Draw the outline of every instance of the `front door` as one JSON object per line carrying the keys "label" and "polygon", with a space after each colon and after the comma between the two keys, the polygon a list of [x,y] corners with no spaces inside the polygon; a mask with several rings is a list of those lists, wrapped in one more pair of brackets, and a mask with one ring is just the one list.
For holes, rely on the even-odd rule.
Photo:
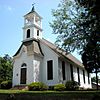
{"label": "front door", "polygon": [[20,84],[26,84],[26,68],[21,68],[21,75]]}

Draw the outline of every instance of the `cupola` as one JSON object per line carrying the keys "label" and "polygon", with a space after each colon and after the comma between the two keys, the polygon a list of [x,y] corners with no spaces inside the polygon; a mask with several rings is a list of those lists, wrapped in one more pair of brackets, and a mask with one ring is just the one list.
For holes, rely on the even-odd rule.
{"label": "cupola", "polygon": [[35,38],[36,39],[41,38],[42,40],[42,20],[41,22],[42,18],[35,10],[34,5],[33,6],[30,12],[25,15],[24,17],[24,21],[23,34],[23,39],[24,41],[30,39]]}

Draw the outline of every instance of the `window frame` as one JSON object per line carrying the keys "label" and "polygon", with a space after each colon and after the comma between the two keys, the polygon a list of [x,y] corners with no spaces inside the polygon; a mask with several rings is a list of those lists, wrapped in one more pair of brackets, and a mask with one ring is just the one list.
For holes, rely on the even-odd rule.
{"label": "window frame", "polygon": [[47,80],[53,80],[53,60],[48,60],[47,63]]}
{"label": "window frame", "polygon": [[71,63],[70,65],[70,69],[71,77],[71,81],[74,81],[73,69],[73,65]]}
{"label": "window frame", "polygon": [[85,78],[85,70],[83,70],[83,79],[84,85],[86,83]]}
{"label": "window frame", "polygon": [[37,35],[38,37],[40,33],[38,29],[37,31]]}
{"label": "window frame", "polygon": [[77,67],[77,72],[78,78],[78,82],[80,85],[80,71],[79,67]]}
{"label": "window frame", "polygon": [[88,84],[90,84],[90,74],[91,73],[87,72],[88,76]]}
{"label": "window frame", "polygon": [[65,63],[66,62],[62,61],[62,76],[63,80],[66,80],[65,69]]}
{"label": "window frame", "polygon": [[25,37],[30,38],[30,29],[27,29],[27,36]]}

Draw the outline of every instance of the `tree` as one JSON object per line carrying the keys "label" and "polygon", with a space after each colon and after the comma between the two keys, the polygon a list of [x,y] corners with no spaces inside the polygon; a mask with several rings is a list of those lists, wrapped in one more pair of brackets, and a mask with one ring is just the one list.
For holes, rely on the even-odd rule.
{"label": "tree", "polygon": [[[82,26],[84,25],[82,25],[84,21],[85,22],[87,18],[86,14],[87,15],[85,12],[85,9],[82,7],[78,5],[79,4],[75,2],[70,0],[62,0],[62,1],[59,5],[57,10],[53,10],[52,12],[54,19],[52,23],[50,23],[51,28],[52,26],[53,32],[53,33],[58,35],[56,42],[59,46],[63,48],[67,51],[74,51],[75,49],[82,50],[83,50],[84,45],[86,45],[88,36],[89,36],[90,30],[85,28],[87,28],[87,25]],[[87,32],[88,30],[88,34]]]}
{"label": "tree", "polygon": [[90,10],[91,13],[96,15],[100,15],[100,0],[74,0],[77,2],[82,6],[85,6],[83,7],[87,9]]}
{"label": "tree", "polygon": [[[96,82],[96,77],[95,76],[91,78],[92,83],[93,82]],[[100,78],[98,76],[98,83],[100,83]]]}
{"label": "tree", "polygon": [[[57,40],[56,38],[56,42],[61,48],[62,46],[65,50],[70,51],[74,51],[76,49],[82,51],[84,47],[88,42],[89,36],[90,38],[91,33],[96,32],[94,33],[100,32],[100,27],[99,29],[100,24],[100,20],[99,22],[100,17],[98,18],[94,15],[91,13],[91,9],[89,10],[85,8],[86,7],[80,5],[79,3],[72,0],[62,0],[58,6],[58,9],[52,11],[52,16],[53,14],[54,19],[50,25],[52,27],[53,31],[53,33],[58,35]],[[79,0],[82,1],[86,1],[84,0]],[[87,1],[89,0],[85,0]]]}
{"label": "tree", "polygon": [[92,82],[96,82],[96,77],[92,77],[91,80]]}
{"label": "tree", "polygon": [[87,45],[84,47],[82,55],[82,60],[84,65],[88,72],[92,72],[95,73],[97,72],[95,71],[100,72],[100,44],[98,42],[100,41],[98,41],[100,37],[96,36],[96,34],[94,33],[90,35],[92,36],[91,37],[88,41]]}
{"label": "tree", "polygon": [[58,36],[56,41],[59,46],[62,47],[67,51],[74,51],[75,49],[79,50],[79,51],[82,56],[83,63],[85,67],[88,71],[89,72],[95,72],[97,75],[97,71],[98,73],[100,69],[100,11],[99,0],[77,0],[73,1],[69,0],[62,0],[62,1],[59,5],[57,10],[53,10],[52,12],[54,19],[52,23],[50,24],[53,30],[53,33],[58,35]]}
{"label": "tree", "polygon": [[11,80],[12,80],[12,59],[7,53],[4,57],[0,57],[0,81]]}
{"label": "tree", "polygon": [[100,41],[98,41],[100,37],[96,36],[98,34],[93,33],[92,32],[91,37],[89,40],[88,45],[87,43],[86,48],[85,46],[82,54],[82,58],[83,64],[87,70],[88,72],[92,73],[96,73],[96,77],[97,89],[98,91],[98,75],[97,75],[99,71],[100,73],[100,44],[98,42]]}
{"label": "tree", "polygon": [[[88,16],[90,16],[90,19],[91,17],[90,21],[93,18],[93,21],[94,22],[90,22],[87,24],[90,25],[95,26],[94,28],[93,26],[93,30],[91,26],[91,33],[89,38],[88,41],[87,45],[84,47],[82,56],[82,60],[85,67],[89,72],[93,72],[96,73],[96,77],[97,89],[98,91],[98,72],[100,72],[100,27],[99,29],[100,25],[100,5],[99,0],[84,0],[80,1],[82,0],[77,0],[79,4],[85,8],[87,11],[88,9]],[[88,28],[90,28],[89,26]],[[84,23],[83,24],[84,26]]]}

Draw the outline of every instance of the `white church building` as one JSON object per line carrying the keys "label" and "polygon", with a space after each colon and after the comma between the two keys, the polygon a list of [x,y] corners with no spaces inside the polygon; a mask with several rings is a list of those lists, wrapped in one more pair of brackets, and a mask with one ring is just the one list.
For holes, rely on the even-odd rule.
{"label": "white church building", "polygon": [[68,54],[63,50],[56,46],[52,43],[47,40],[42,38],[42,17],[34,10],[34,6],[31,11],[24,16],[24,20],[23,35],[23,40],[21,45],[17,52],[15,54],[13,60],[14,60],[13,69],[13,86],[18,85],[24,85],[29,84],[33,82],[42,82],[50,86],[60,83],[64,83],[67,81],[72,80],[76,81],[80,83],[80,87],[89,88],[91,88],[91,77],[89,73],[88,74],[81,62],[71,54]]}

